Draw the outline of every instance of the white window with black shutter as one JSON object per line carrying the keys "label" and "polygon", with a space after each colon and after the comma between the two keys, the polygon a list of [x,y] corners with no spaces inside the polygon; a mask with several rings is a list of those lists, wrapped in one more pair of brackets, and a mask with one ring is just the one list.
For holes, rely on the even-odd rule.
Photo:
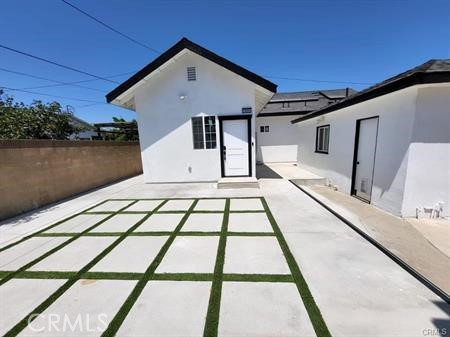
{"label": "white window with black shutter", "polygon": [[316,130],[316,147],[315,152],[320,153],[328,154],[329,148],[330,129],[330,125],[324,125],[322,126],[318,126]]}
{"label": "white window with black shutter", "polygon": [[203,117],[193,117],[191,120],[192,124],[193,140],[193,149],[216,149],[217,145],[216,132],[216,116],[205,116]]}

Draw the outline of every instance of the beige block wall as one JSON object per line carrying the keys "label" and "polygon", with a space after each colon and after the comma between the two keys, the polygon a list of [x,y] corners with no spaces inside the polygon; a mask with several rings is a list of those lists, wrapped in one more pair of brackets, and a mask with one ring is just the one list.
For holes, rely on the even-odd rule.
{"label": "beige block wall", "polygon": [[72,141],[38,140],[16,140],[12,141],[0,140],[0,219],[4,219],[60,200],[91,189],[128,177],[139,175],[142,171],[139,143],[135,142]]}

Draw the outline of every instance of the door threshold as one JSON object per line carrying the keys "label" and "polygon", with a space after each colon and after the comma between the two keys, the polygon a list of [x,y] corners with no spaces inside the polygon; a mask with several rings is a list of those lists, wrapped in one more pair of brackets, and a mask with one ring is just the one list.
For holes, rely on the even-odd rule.
{"label": "door threshold", "polygon": [[370,201],[370,200],[365,199],[362,197],[355,195],[357,194],[352,194],[351,196],[359,200],[368,204],[372,203]]}

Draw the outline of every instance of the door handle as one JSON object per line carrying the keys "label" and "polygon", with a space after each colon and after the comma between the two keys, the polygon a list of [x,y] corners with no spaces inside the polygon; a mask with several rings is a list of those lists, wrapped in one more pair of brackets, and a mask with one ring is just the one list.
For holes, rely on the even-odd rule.
{"label": "door handle", "polygon": [[358,165],[361,163],[358,161],[355,163]]}

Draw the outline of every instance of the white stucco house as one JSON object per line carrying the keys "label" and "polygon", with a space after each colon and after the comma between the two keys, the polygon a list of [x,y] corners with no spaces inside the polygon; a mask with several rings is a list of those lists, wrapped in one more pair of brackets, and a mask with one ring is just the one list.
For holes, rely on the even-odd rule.
{"label": "white stucco house", "polygon": [[255,124],[255,116],[266,104],[276,91],[277,86],[269,81],[184,38],[107,95],[108,102],[136,111],[138,125],[145,183],[177,182],[195,182],[216,181],[222,177],[255,177],[256,165]]}
{"label": "white stucco house", "polygon": [[415,216],[417,211],[426,208],[443,208],[441,215],[450,216],[450,60],[432,60],[360,92],[347,88],[342,89],[284,93],[276,94],[277,86],[273,83],[184,38],[107,95],[107,102],[136,111],[137,117],[145,183],[218,181],[221,177],[256,177],[256,163],[297,162],[304,168],[322,176],[341,191],[354,196],[399,216]]}
{"label": "white stucco house", "polygon": [[291,121],[298,127],[298,162],[305,168],[326,178],[341,191],[355,196],[396,215],[407,217],[416,215],[416,211],[425,208],[442,208],[444,216],[450,216],[450,60],[432,60],[335,103]]}

